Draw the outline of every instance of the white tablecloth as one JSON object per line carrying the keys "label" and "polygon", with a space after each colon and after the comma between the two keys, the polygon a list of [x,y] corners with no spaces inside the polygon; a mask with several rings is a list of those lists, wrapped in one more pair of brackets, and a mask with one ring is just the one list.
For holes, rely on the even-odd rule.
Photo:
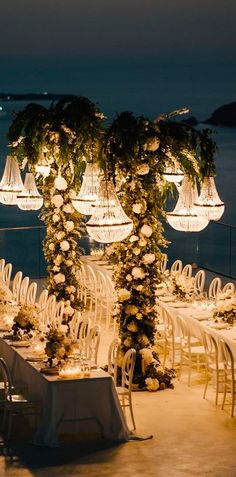
{"label": "white tablecloth", "polygon": [[[68,432],[77,432],[82,429],[84,422],[88,431],[93,424],[93,431],[100,429],[104,437],[115,441],[122,442],[129,440],[130,434],[125,422],[113,381],[110,375],[102,370],[93,370],[90,378],[67,380],[59,380],[57,376],[46,376],[39,372],[40,365],[28,363],[25,358],[30,349],[14,349],[4,340],[0,338],[0,354],[7,362],[12,372],[13,380],[22,381],[27,387],[29,392],[39,396],[43,404],[43,414],[37,431],[34,437],[33,442],[38,445],[54,446],[58,446],[58,435],[64,428]],[[70,420],[63,423],[64,420]]]}

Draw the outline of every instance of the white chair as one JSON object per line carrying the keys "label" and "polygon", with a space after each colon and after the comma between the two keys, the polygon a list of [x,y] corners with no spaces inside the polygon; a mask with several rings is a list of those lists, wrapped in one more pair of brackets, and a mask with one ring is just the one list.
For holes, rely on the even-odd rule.
{"label": "white chair", "polygon": [[215,396],[215,405],[219,404],[218,403],[218,399],[220,390],[220,385],[223,381],[223,363],[219,361],[219,355],[218,344],[214,336],[205,330],[203,330],[202,333],[203,344],[205,349],[206,362],[206,366],[205,370],[206,372],[204,393],[203,394],[203,398],[205,398],[208,387],[210,381],[214,383],[216,391]]}
{"label": "white chair", "polygon": [[181,330],[181,343],[180,358],[179,379],[181,378],[183,366],[186,365],[188,369],[188,386],[190,386],[192,369],[195,368],[199,371],[202,365],[205,369],[206,361],[205,352],[205,348],[202,344],[198,345],[199,339],[192,336],[191,332],[186,321],[182,317],[178,315],[177,320],[179,329]]}
{"label": "white chair", "polygon": [[6,264],[5,259],[1,258],[3,259],[0,259],[0,273],[1,275],[1,271],[2,273],[5,266],[5,262]]}
{"label": "white chair", "polygon": [[40,324],[42,327],[43,330],[44,326],[44,319],[46,308],[48,297],[48,291],[47,289],[43,289],[38,299],[38,304],[40,309],[39,314],[39,320]]}
{"label": "white chair", "polygon": [[199,270],[196,274],[194,278],[194,294],[197,295],[201,295],[203,292],[205,284],[205,271],[203,270]]}
{"label": "white chair", "polygon": [[215,277],[211,282],[209,286],[208,293],[208,297],[211,298],[216,298],[218,294],[221,290],[221,279],[219,277]]}
{"label": "white chair", "polygon": [[87,341],[87,356],[90,362],[93,364],[97,365],[98,363],[98,353],[100,341],[101,332],[101,328],[100,325],[94,325],[90,330]]}
{"label": "white chair", "polygon": [[165,307],[161,307],[160,314],[161,312],[161,316],[163,323],[164,328],[163,337],[164,354],[163,361],[163,369],[165,366],[166,360],[168,355],[171,362],[171,365],[174,369],[176,362],[176,355],[178,351],[180,356],[181,341],[180,337],[177,332],[176,327],[176,322],[175,317],[172,316],[169,310],[168,311]]}
{"label": "white chair", "polygon": [[50,321],[50,325],[54,327],[59,327],[62,323],[64,312],[65,305],[63,300],[58,301],[60,302],[56,302],[55,306],[53,306],[52,315],[51,313]]}
{"label": "white chair", "polygon": [[15,275],[13,279],[12,286],[12,290],[13,298],[18,304],[19,298],[19,292],[23,275],[22,271],[18,271]]}
{"label": "white chair", "polygon": [[230,282],[229,282],[225,284],[222,290],[223,293],[227,293],[226,292],[232,295],[235,293],[235,287],[234,283]]}
{"label": "white chair", "polygon": [[177,260],[175,260],[172,265],[170,269],[170,274],[173,275],[178,274],[176,273],[181,273],[182,271],[183,265],[181,260],[179,259]]}
{"label": "white chair", "polygon": [[236,371],[234,357],[231,349],[229,345],[222,338],[220,341],[220,350],[222,357],[223,364],[224,370],[224,392],[222,406],[222,411],[225,406],[226,396],[229,391],[231,395],[231,417],[235,416],[234,415],[235,402],[236,386]]}
{"label": "white chair", "polygon": [[2,272],[2,279],[8,287],[10,286],[10,282],[12,270],[12,265],[11,263],[7,263],[3,269]]}
{"label": "white chair", "polygon": [[187,278],[191,278],[192,274],[192,266],[191,264],[187,264],[183,267],[182,271],[182,275],[183,275]]}
{"label": "white chair", "polygon": [[82,317],[80,321],[79,319],[74,327],[74,338],[77,342],[79,346],[79,350],[82,357],[87,358],[88,348],[87,350],[88,338],[90,331],[91,325],[91,321],[90,319],[86,317]]}
{"label": "white chair", "polygon": [[49,295],[47,301],[45,309],[42,313],[43,313],[43,324],[46,328],[46,326],[50,327],[55,311],[56,303],[56,299],[55,295]]}
{"label": "white chair", "polygon": [[26,303],[33,304],[35,303],[37,291],[37,284],[36,282],[32,282],[29,286],[27,290],[26,297]]}
{"label": "white chair", "polygon": [[29,277],[25,276],[22,281],[19,289],[18,302],[20,304],[24,304],[26,301],[26,297],[29,284]]}
{"label": "white chair", "polygon": [[164,273],[167,267],[167,262],[168,258],[166,253],[162,253],[161,259],[160,262],[160,269],[161,273]]}
{"label": "white chair", "polygon": [[108,350],[108,372],[113,378],[115,385],[117,385],[117,361],[120,348],[121,340],[118,338],[114,338],[111,343]]}
{"label": "white chair", "polygon": [[10,370],[5,360],[0,356],[0,368],[3,379],[4,385],[4,391],[3,412],[4,412],[2,426],[4,431],[6,427],[6,437],[7,441],[11,438],[12,422],[12,418],[14,414],[32,415],[39,416],[41,411],[41,402],[37,396],[28,396],[22,393],[18,392],[16,388],[13,385]]}
{"label": "white chair", "polygon": [[117,393],[120,401],[121,406],[124,412],[125,418],[127,422],[126,409],[129,408],[131,418],[133,426],[133,431],[136,428],[133,411],[132,402],[132,383],[135,363],[136,357],[136,351],[131,348],[126,353],[123,359],[122,368],[122,379],[121,386],[116,386]]}

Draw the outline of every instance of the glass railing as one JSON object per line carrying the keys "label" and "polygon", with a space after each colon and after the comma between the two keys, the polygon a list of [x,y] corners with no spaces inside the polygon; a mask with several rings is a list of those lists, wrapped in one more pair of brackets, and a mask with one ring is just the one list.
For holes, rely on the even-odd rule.
{"label": "glass railing", "polygon": [[[194,263],[199,267],[232,278],[236,279],[236,227],[227,224],[216,222],[210,222],[207,228],[199,233],[184,233],[178,232],[173,229],[167,224],[165,224],[165,236],[171,242],[168,247],[167,251],[170,265],[176,258],[181,258],[184,263]],[[2,257],[13,265],[13,274],[20,270],[26,275],[32,278],[41,278],[46,276],[46,264],[43,254],[43,241],[45,237],[45,226],[29,226],[24,227],[0,228],[0,258]],[[87,254],[91,250],[89,249],[100,246],[94,242],[93,245],[88,237],[84,237],[79,244]]]}

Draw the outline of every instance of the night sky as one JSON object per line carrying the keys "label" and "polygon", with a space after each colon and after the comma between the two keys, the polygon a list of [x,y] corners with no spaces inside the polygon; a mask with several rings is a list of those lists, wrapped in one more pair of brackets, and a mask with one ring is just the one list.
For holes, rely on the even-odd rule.
{"label": "night sky", "polygon": [[195,54],[199,53],[232,54],[236,52],[236,35],[235,31],[236,11],[236,0],[103,0],[1,0],[0,55],[32,54],[57,55],[62,53],[71,55],[76,54],[129,53],[138,55],[139,52],[156,53],[175,52],[179,54],[184,51]]}

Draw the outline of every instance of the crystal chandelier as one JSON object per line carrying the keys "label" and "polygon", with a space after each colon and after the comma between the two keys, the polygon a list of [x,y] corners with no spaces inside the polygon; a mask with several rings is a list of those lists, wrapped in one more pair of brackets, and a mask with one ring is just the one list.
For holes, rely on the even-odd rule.
{"label": "crystal chandelier", "polygon": [[184,174],[179,167],[173,165],[173,166],[170,165],[166,167],[166,168],[163,175],[164,179],[170,182],[178,184],[179,183],[183,180]]}
{"label": "crystal chandelier", "polygon": [[75,209],[82,214],[87,215],[91,215],[93,212],[92,204],[93,206],[98,196],[99,183],[100,181],[99,176],[100,170],[97,164],[95,163],[88,162],[84,173],[81,188],[77,196],[71,201]]}
{"label": "crystal chandelier", "polygon": [[197,200],[198,196],[196,182],[194,182],[194,186],[187,176],[184,176],[177,203],[173,211],[168,213],[167,214],[167,220],[170,225],[175,229],[180,231],[191,232],[198,232],[204,229],[208,225],[209,221],[207,218],[197,214],[194,204]]}
{"label": "crystal chandelier", "polygon": [[50,164],[48,164],[44,154],[43,152],[38,162],[35,166],[35,172],[41,175],[45,178],[49,176],[50,172]]}
{"label": "crystal chandelier", "polygon": [[203,181],[200,194],[198,198],[195,202],[194,205],[196,209],[197,214],[199,214],[205,217],[210,220],[218,221],[222,217],[225,208],[224,204],[219,197],[215,184],[214,177],[208,176],[203,179]]}
{"label": "crystal chandelier", "polygon": [[5,167],[2,178],[0,184],[0,203],[7,205],[17,205],[17,197],[19,193],[23,190],[23,185],[21,177],[18,163],[16,158],[12,156],[7,156],[6,161]]}
{"label": "crystal chandelier", "polygon": [[89,235],[98,242],[107,243],[121,241],[129,235],[133,227],[133,222],[125,213],[118,199],[112,182],[105,179],[101,179],[98,192],[98,197],[95,203],[92,207],[93,211],[92,215],[86,225]]}
{"label": "crystal chandelier", "polygon": [[41,208],[43,204],[43,197],[39,194],[35,181],[34,175],[31,173],[26,173],[23,191],[18,195],[17,202],[18,207],[22,210],[37,210]]}

